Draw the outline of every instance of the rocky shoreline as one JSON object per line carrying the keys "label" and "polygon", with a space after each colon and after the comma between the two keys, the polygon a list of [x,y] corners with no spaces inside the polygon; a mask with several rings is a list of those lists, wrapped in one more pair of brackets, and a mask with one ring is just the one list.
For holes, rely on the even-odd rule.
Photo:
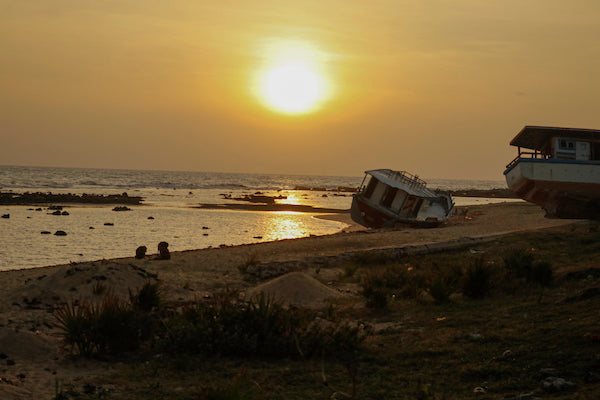
{"label": "rocky shoreline", "polygon": [[27,192],[23,193],[5,192],[0,192],[0,205],[29,205],[44,204],[67,203],[102,204],[119,204],[140,205],[144,198],[137,196],[130,196],[126,193],[105,195],[97,194],[88,194],[84,193],[80,195],[71,193],[63,194],[58,194],[37,192],[33,193]]}

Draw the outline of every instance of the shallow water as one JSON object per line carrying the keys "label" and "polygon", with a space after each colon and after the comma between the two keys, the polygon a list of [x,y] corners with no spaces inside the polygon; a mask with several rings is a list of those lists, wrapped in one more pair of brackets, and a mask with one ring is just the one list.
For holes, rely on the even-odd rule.
{"label": "shallow water", "polygon": [[[111,207],[64,207],[70,215],[62,216],[50,215],[51,210],[36,211],[24,206],[3,206],[1,214],[11,214],[9,219],[0,219],[0,241],[4,244],[0,250],[0,270],[36,267],[109,258],[134,256],[137,247],[143,245],[148,248],[148,254],[156,254],[159,241],[169,242],[169,250],[175,251],[277,240],[333,233],[342,229],[346,224],[316,218],[311,214],[297,213],[232,211],[155,207],[131,207],[132,211],[114,212]],[[66,231],[66,236],[53,235],[58,230]],[[51,234],[41,234],[46,230]],[[115,224],[110,226],[104,223]]]}
{"label": "shallow water", "polygon": [[[320,219],[309,213],[212,210],[191,208],[201,203],[241,203],[225,199],[223,195],[238,197],[259,192],[263,195],[288,197],[277,202],[346,210],[350,208],[352,194],[335,189],[358,187],[363,177],[302,176],[270,174],[237,174],[215,173],[24,167],[0,167],[0,187],[3,191],[68,193],[115,194],[126,192],[131,196],[144,197],[143,206],[130,206],[132,211],[116,212],[109,206],[67,206],[68,216],[51,216],[44,205],[42,211],[34,211],[39,206],[0,206],[0,214],[11,214],[9,219],[0,219],[0,270],[37,267],[110,258],[134,256],[136,247],[143,245],[148,248],[148,254],[156,254],[159,241],[167,241],[171,251],[176,251],[277,240],[335,233],[346,227],[342,223]],[[474,181],[430,180],[430,186],[448,189],[470,188],[487,189],[506,186],[502,181]],[[490,203],[491,199],[455,198],[456,205]],[[57,230],[65,231],[67,236],[54,236]],[[52,234],[40,234],[47,230]]]}

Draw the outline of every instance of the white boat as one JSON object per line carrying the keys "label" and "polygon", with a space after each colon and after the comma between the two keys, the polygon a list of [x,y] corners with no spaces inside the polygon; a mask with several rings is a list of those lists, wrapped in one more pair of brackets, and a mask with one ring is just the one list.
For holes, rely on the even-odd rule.
{"label": "white boat", "polygon": [[351,216],[354,221],[364,226],[373,228],[392,227],[398,224],[409,224],[418,226],[429,227],[439,225],[447,220],[454,205],[450,193],[427,188],[426,183],[417,176],[404,171],[395,171],[388,169],[378,169],[365,172],[365,177],[358,192],[354,194],[351,209]]}
{"label": "white boat", "polygon": [[536,126],[525,126],[509,144],[518,147],[518,156],[508,164],[504,173],[508,187],[522,199],[540,205],[546,212],[548,217],[600,219],[600,130],[564,128]]}

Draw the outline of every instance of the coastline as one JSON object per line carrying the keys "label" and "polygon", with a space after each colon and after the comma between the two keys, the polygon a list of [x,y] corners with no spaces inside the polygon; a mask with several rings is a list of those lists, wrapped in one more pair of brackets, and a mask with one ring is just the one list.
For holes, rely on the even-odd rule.
{"label": "coastline", "polygon": [[[15,363],[16,367],[5,367],[2,377],[13,384],[0,385],[0,396],[4,399],[51,397],[57,378],[66,382],[106,374],[101,362],[86,361],[72,362],[60,346],[60,337],[52,311],[59,306],[74,299],[95,301],[94,288],[98,283],[110,288],[114,295],[127,298],[130,289],[140,288],[148,280],[159,281],[166,301],[177,304],[211,295],[226,288],[246,293],[270,277],[281,275],[292,270],[303,271],[322,280],[335,279],[340,271],[327,266],[330,259],[351,252],[390,249],[426,245],[431,248],[460,239],[492,238],[513,233],[556,227],[571,224],[576,221],[546,219],[539,207],[526,203],[502,203],[469,207],[442,227],[427,229],[374,230],[358,229],[327,235],[225,247],[173,252],[170,260],[157,260],[151,255],[139,260],[132,257],[67,264],[40,268],[0,272],[3,288],[0,298],[0,349]],[[270,272],[251,280],[241,270],[244,265]],[[349,214],[322,214],[321,218],[345,220]]]}

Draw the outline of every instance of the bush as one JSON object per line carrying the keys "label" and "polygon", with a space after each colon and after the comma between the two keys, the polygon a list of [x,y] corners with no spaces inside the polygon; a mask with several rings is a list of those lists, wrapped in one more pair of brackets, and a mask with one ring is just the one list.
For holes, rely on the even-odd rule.
{"label": "bush", "polygon": [[415,270],[411,267],[407,268],[402,266],[393,265],[391,266],[368,270],[361,279],[362,293],[367,300],[367,306],[376,309],[383,309],[387,307],[389,294],[393,293],[406,298],[417,298],[423,289],[427,287],[427,281],[424,275],[419,271]]}
{"label": "bush", "polygon": [[531,275],[531,271],[533,266],[533,261],[534,257],[532,253],[522,249],[513,249],[508,252],[503,258],[504,265],[508,272],[514,276],[518,278],[526,278]]}
{"label": "bush", "polygon": [[546,287],[551,285],[553,281],[553,270],[551,262],[537,262],[533,265],[530,276],[528,278],[529,281],[536,283],[543,287]]}
{"label": "bush", "polygon": [[130,289],[129,293],[130,299],[132,305],[136,308],[144,312],[149,312],[156,308],[160,307],[161,299],[161,289],[159,283],[154,283],[147,282],[139,291],[138,293],[132,293]]}
{"label": "bush", "polygon": [[165,322],[165,333],[160,345],[166,350],[173,353],[216,354],[231,356],[266,356],[270,357],[309,356],[324,351],[354,350],[363,339],[361,331],[346,325],[317,319],[312,311],[296,309],[288,309],[262,295],[251,301],[238,301],[230,294],[215,297],[209,301],[199,301],[185,308],[182,313]]}
{"label": "bush", "polygon": [[475,299],[483,298],[489,294],[491,286],[491,279],[493,272],[491,268],[485,265],[483,258],[479,258],[466,269],[462,288],[462,292],[464,296]]}
{"label": "bush", "polygon": [[[71,346],[72,351],[87,357],[99,354],[120,354],[124,352],[137,350],[143,341],[147,340],[153,333],[154,323],[150,315],[142,307],[138,307],[131,303],[121,301],[115,295],[107,294],[99,305],[86,302],[72,302],[57,310],[55,315],[62,333],[63,338],[66,344]],[[131,295],[132,299],[138,299],[145,298],[141,291],[136,295]],[[143,304],[147,304],[144,299]]]}
{"label": "bush", "polygon": [[453,291],[447,280],[440,276],[436,276],[432,281],[429,288],[429,294],[433,297],[436,304],[440,304],[447,303]]}

